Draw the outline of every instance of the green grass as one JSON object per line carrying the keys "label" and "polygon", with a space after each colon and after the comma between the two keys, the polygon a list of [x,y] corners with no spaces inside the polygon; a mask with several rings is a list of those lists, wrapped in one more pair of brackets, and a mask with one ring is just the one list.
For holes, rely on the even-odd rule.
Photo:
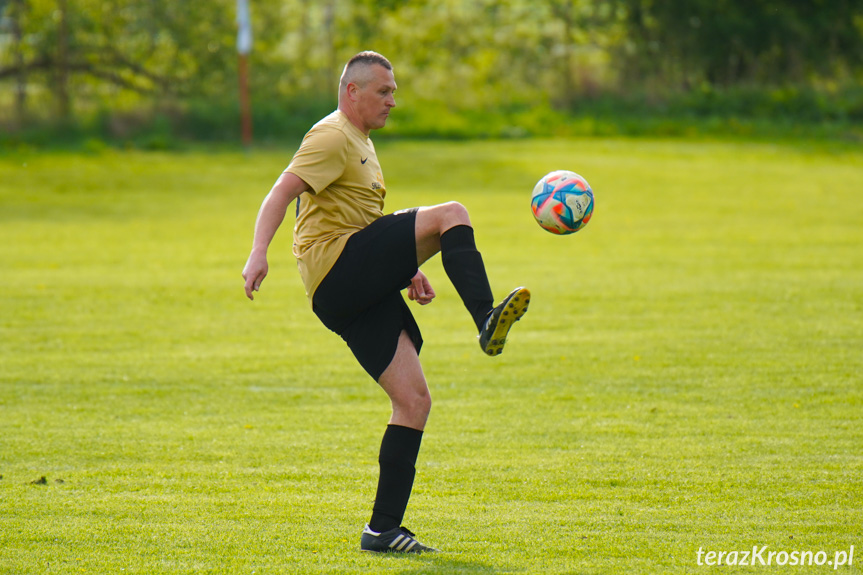
{"label": "green grass", "polygon": [[[244,299],[241,276],[259,203],[293,151],[149,153],[104,151],[90,155],[25,153],[0,160],[0,573],[690,573],[717,570],[696,564],[698,549],[732,551],[767,545],[774,551],[840,551],[856,545],[855,564],[837,571],[860,573],[863,562],[863,410],[863,151],[820,144],[696,143],[649,140],[587,139],[466,143],[382,142],[390,210],[457,199],[469,208],[497,296],[523,283],[534,292],[530,313],[513,331],[505,354],[493,360],[480,354],[468,317],[435,258],[426,270],[439,295],[433,305],[414,309],[426,341],[422,358],[435,402],[419,460],[417,483],[405,523],[444,554],[418,557],[372,557],[358,552],[358,535],[369,514],[377,473],[377,450],[390,410],[384,394],[359,368],[339,338],[323,328],[308,308],[290,250],[290,217],[270,251],[271,274],[253,304]],[[540,175],[561,167],[581,172],[596,189],[597,207],[591,224],[573,237],[555,237],[536,226],[528,210],[529,192]],[[764,567],[722,568],[722,572],[761,572]],[[790,570],[827,572],[828,566]]]}

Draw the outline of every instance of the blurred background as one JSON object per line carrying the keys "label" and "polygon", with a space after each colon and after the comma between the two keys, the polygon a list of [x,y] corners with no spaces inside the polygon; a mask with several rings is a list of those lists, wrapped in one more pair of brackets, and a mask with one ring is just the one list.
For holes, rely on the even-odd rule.
{"label": "blurred background", "polygon": [[360,50],[373,49],[389,57],[395,65],[399,110],[381,136],[462,138],[652,134],[661,136],[738,135],[753,137],[815,136],[863,142],[863,0],[249,0],[252,43],[248,56],[238,56],[238,0],[0,0],[0,146],[123,144],[143,148],[170,148],[185,142],[241,142],[241,68],[247,66],[250,121],[255,144],[296,140],[319,118],[335,107],[337,80],[346,59]]}

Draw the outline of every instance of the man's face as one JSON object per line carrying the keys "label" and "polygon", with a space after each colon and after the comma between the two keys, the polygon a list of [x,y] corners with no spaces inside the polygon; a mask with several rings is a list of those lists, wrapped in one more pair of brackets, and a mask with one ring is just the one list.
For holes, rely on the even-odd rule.
{"label": "man's face", "polygon": [[365,127],[366,132],[384,127],[390,111],[395,106],[394,93],[397,87],[394,78],[393,72],[379,65],[373,65],[370,70],[370,78],[362,88],[357,87],[356,96],[356,109],[360,120]]}

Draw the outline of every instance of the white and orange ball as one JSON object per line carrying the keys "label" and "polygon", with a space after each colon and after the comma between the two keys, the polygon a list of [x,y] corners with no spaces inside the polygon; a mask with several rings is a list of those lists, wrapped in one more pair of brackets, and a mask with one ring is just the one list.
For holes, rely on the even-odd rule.
{"label": "white and orange ball", "polygon": [[571,171],[560,170],[549,173],[539,180],[534,188],[531,199],[531,210],[537,222],[543,229],[558,235],[570,234],[578,231],[587,225],[593,213],[595,201],[592,189],[583,177]]}

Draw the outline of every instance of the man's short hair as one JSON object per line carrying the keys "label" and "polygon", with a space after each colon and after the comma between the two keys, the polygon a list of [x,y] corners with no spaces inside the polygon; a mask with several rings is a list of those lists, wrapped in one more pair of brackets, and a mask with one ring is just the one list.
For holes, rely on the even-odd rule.
{"label": "man's short hair", "polygon": [[347,63],[346,68],[350,68],[355,64],[364,64],[366,65],[377,64],[382,66],[388,70],[392,70],[392,65],[386,57],[374,51],[363,51],[352,57]]}
{"label": "man's short hair", "polygon": [[358,79],[355,73],[357,67],[367,67],[373,65],[379,65],[388,70],[393,70],[392,65],[388,59],[379,53],[372,51],[364,51],[357,54],[350,59],[346,65],[340,80],[340,91],[345,90],[349,82],[354,82],[362,85],[363,81]]}

